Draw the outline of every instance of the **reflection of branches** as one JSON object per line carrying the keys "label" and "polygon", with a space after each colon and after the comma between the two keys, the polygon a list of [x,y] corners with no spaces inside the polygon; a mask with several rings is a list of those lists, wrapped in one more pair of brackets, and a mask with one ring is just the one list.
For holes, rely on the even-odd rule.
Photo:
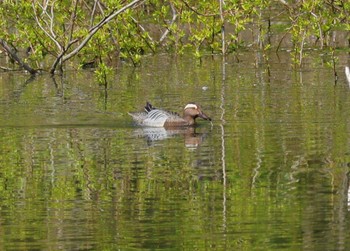
{"label": "reflection of branches", "polygon": [[222,112],[220,117],[221,123],[220,125],[221,129],[221,145],[222,157],[221,155],[222,165],[223,185],[223,225],[226,229],[226,188],[227,184],[226,169],[226,158],[225,151],[226,153],[225,146],[225,131],[224,127],[225,121],[224,117],[225,115],[225,110],[224,106],[225,102],[225,90],[226,70],[226,62],[225,57],[223,54],[222,69],[222,80],[221,99],[220,108]]}
{"label": "reflection of branches", "polygon": [[59,84],[58,82],[55,75],[51,75],[51,79],[54,86],[56,90],[56,96],[59,97],[63,97],[64,95],[64,89],[63,84],[64,86],[64,80],[63,75],[60,75],[58,81],[59,79]]}
{"label": "reflection of branches", "polygon": [[16,85],[16,89],[17,90],[13,91],[11,99],[12,100],[15,102],[16,102],[21,99],[20,98],[22,94],[26,89],[27,85],[28,85],[35,80],[36,76],[37,75],[33,74],[24,82],[19,84],[21,85],[17,86]]}

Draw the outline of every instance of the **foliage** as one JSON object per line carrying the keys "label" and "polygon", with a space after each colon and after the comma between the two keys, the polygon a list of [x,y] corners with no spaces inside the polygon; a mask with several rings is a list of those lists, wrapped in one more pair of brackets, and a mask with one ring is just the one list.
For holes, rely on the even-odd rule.
{"label": "foliage", "polygon": [[107,76],[111,73],[111,69],[107,67],[105,63],[102,63],[98,65],[98,67],[95,72],[97,80],[98,83],[106,86],[108,82],[107,80]]}
{"label": "foliage", "polygon": [[[239,49],[252,47],[263,52],[265,60],[268,61],[267,51],[274,47],[279,50],[281,45],[271,44],[269,39],[272,35],[271,30],[275,26],[279,26],[278,17],[282,16],[286,18],[286,30],[280,41],[290,39],[292,57],[295,64],[300,66],[308,48],[316,46],[321,49],[330,48],[333,52],[336,45],[336,31],[350,31],[350,3],[344,0],[328,1],[308,0],[291,3],[284,0],[279,0],[277,6],[275,1],[265,0],[249,0],[245,1],[231,0],[208,0],[204,1],[184,0],[163,1],[165,0],[133,1],[127,4],[123,0],[85,1],[81,0],[67,1],[3,1],[0,7],[1,20],[0,38],[8,47],[2,46],[9,56],[22,67],[26,64],[35,71],[44,70],[53,73],[58,69],[63,70],[69,60],[73,66],[93,61],[97,67],[100,63],[110,67],[119,60],[129,61],[135,66],[139,65],[142,55],[162,51],[171,51],[178,54],[191,53],[199,59],[205,53],[231,53]],[[253,34],[252,38],[246,39],[247,30]],[[274,16],[270,13],[281,13]]]}

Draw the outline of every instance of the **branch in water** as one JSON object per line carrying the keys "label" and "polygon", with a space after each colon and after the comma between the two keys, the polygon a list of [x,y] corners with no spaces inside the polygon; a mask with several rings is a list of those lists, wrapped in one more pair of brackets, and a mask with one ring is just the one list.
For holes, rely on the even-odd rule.
{"label": "branch in water", "polygon": [[37,72],[38,71],[32,68],[26,63],[21,60],[14,49],[9,46],[6,41],[0,38],[0,44],[11,58],[27,71],[31,74],[36,74]]}

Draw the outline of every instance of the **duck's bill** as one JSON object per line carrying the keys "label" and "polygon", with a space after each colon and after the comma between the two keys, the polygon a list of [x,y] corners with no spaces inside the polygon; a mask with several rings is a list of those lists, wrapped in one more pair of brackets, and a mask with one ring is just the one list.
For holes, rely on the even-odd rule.
{"label": "duck's bill", "polygon": [[199,117],[201,117],[203,119],[211,121],[211,118],[206,115],[207,114],[201,113],[200,112]]}

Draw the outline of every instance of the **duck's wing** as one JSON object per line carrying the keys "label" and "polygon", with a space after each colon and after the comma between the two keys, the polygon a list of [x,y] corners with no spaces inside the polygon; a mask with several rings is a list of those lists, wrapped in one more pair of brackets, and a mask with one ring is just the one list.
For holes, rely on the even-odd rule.
{"label": "duck's wing", "polygon": [[132,117],[136,124],[141,125],[143,125],[144,121],[148,119],[149,113],[151,111],[154,109],[156,109],[148,102],[147,102],[145,107],[144,108],[144,112],[128,112],[128,114]]}
{"label": "duck's wing", "polygon": [[165,122],[169,117],[169,115],[170,113],[166,111],[158,109],[151,109],[147,114],[147,116],[142,123],[142,125],[146,126],[155,127],[163,127]]}
{"label": "duck's wing", "polygon": [[174,112],[170,112],[165,110],[158,109],[154,107],[148,102],[147,102],[145,107],[144,108],[145,112],[141,112],[129,113],[133,118],[134,120],[138,125],[152,127],[164,127],[165,123],[169,123],[174,126],[183,125],[187,124],[185,120],[179,116],[179,114]]}

